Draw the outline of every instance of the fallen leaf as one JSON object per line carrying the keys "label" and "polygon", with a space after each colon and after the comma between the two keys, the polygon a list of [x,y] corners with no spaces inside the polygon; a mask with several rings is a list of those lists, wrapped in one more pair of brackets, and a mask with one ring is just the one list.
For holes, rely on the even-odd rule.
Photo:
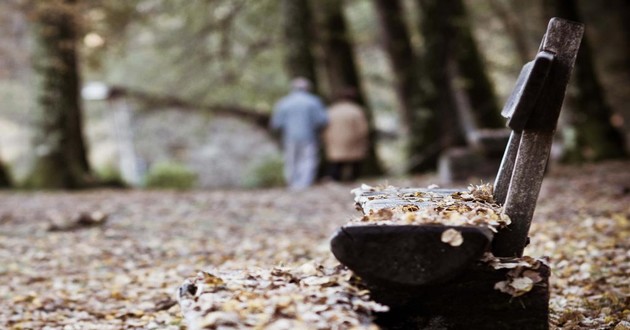
{"label": "fallen leaf", "polygon": [[441,236],[441,241],[455,247],[459,246],[464,242],[463,237],[460,232],[452,228],[451,228],[444,231]]}

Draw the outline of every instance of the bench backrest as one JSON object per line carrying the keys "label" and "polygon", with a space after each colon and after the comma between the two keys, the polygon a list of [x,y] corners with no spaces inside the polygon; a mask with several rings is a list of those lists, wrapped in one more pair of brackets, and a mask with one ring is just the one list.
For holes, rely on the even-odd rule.
{"label": "bench backrest", "polygon": [[492,250],[495,255],[508,257],[521,256],[528,241],[528,233],[550,152],[553,138],[568,82],[572,71],[584,31],[583,24],[556,18],[551,19],[537,55],[534,60],[524,66],[516,85],[502,112],[508,119],[508,126],[513,130],[495,182],[495,199],[504,206],[505,212],[513,220],[506,230],[501,231],[494,237]]}

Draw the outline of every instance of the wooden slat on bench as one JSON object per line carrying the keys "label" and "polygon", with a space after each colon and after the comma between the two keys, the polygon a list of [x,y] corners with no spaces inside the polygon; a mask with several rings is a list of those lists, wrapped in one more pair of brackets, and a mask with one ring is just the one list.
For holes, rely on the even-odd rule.
{"label": "wooden slat on bench", "polygon": [[[416,287],[428,284],[437,284],[445,282],[457,276],[479,259],[488,248],[492,237],[492,232],[487,228],[475,226],[464,227],[460,226],[428,225],[362,225],[341,227],[331,240],[331,249],[336,258],[367,282],[398,286],[403,285]],[[441,238],[444,232],[455,227],[463,238],[462,245],[452,246],[443,242]]]}
{"label": "wooden slat on bench", "polygon": [[507,195],[521,138],[521,133],[533,111],[544,86],[545,81],[549,73],[554,56],[552,53],[542,51],[537,55],[535,59],[524,66],[517,80],[516,85],[505,106],[502,111],[502,115],[508,119],[507,126],[513,130],[504,154],[494,186],[494,198],[500,204],[504,203]]}

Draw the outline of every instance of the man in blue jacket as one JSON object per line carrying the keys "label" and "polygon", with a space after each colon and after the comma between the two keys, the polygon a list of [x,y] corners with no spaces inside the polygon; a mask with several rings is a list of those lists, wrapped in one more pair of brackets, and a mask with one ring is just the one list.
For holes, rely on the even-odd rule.
{"label": "man in blue jacket", "polygon": [[292,81],[292,91],[275,105],[271,121],[271,129],[281,131],[284,150],[284,173],[287,184],[292,190],[301,190],[313,184],[316,174],[319,161],[319,132],[326,126],[328,119],[324,106],[320,98],[309,92],[312,84],[306,78],[298,77]]}

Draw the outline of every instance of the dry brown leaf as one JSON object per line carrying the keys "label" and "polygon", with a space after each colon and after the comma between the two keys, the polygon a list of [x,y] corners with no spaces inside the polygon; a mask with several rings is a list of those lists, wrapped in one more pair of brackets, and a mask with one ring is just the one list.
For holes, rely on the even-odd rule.
{"label": "dry brown leaf", "polygon": [[463,242],[463,237],[460,232],[452,228],[451,228],[444,231],[441,236],[441,241],[455,247],[459,246],[464,243]]}

